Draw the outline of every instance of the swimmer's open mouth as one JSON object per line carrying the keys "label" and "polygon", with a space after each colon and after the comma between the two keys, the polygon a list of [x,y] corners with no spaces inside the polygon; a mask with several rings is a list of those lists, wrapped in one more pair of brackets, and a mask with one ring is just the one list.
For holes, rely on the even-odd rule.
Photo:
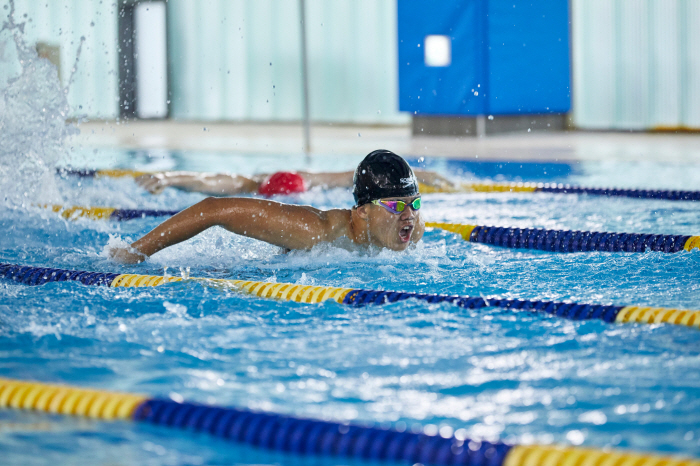
{"label": "swimmer's open mouth", "polygon": [[399,232],[400,237],[403,242],[407,242],[410,240],[412,231],[413,229],[413,225],[405,225]]}

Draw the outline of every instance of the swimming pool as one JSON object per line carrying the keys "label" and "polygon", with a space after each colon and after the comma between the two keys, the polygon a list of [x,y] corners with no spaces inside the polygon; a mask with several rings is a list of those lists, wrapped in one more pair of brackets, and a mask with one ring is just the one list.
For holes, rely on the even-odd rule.
{"label": "swimming pool", "polygon": [[[135,393],[345,422],[349,421],[520,443],[559,443],[700,457],[700,378],[698,374],[700,331],[673,325],[617,325],[596,321],[570,321],[541,314],[495,308],[469,309],[414,300],[362,308],[346,307],[334,302],[307,304],[265,300],[190,282],[147,288],[111,289],[64,282],[31,287],[0,280],[0,376]],[[0,176],[5,198],[0,205],[0,262],[80,270],[195,276],[478,296],[700,308],[700,250],[669,254],[584,253],[566,254],[504,249],[466,242],[456,235],[439,230],[428,231],[419,247],[404,253],[324,246],[283,255],[278,248],[213,229],[136,266],[120,266],[107,259],[105,245],[132,240],[153,228],[160,219],[146,218],[127,222],[71,221],[33,205],[39,202],[176,210],[202,199],[201,195],[168,190],[158,197],[145,193],[130,179],[55,177],[52,169],[59,161],[77,166],[152,169],[228,170],[250,173],[273,169],[351,170],[362,157],[315,157],[310,165],[296,156],[151,150],[64,150],[66,101],[47,77],[51,70],[33,60],[27,47],[18,49],[24,61],[9,89],[4,89],[0,122]],[[204,435],[138,424],[116,423],[0,409],[0,446],[5,464],[349,464],[345,459],[299,457],[250,448]],[[433,221],[508,226],[694,235],[700,233],[700,203],[552,194],[426,194],[423,215]],[[686,164],[588,162],[575,164],[459,161],[415,158],[413,162],[461,180],[542,181],[604,186],[694,189],[700,179],[700,167]],[[351,193],[338,189],[280,199],[325,208],[352,206]]]}
{"label": "swimming pool", "polygon": [[[536,314],[491,308],[472,310],[411,300],[367,308],[347,308],[333,302],[310,304],[269,301],[191,283],[176,283],[154,288],[118,289],[86,287],[77,283],[52,283],[34,288],[5,282],[1,284],[0,376],[140,393],[331,420],[458,429],[473,437],[523,443],[559,443],[700,456],[700,377],[697,373],[700,331],[671,325],[613,325],[598,321],[574,322]],[[135,266],[119,266],[106,259],[105,244],[137,237],[157,225],[158,219],[139,219],[127,222],[69,221],[42,209],[3,206],[0,223],[3,233],[0,262],[81,270],[179,275],[186,267],[193,276],[467,295],[700,308],[700,251],[665,254],[589,253],[563,254],[507,249],[468,243],[452,233],[432,229],[416,249],[406,252],[349,250],[324,244],[307,252],[280,253],[278,248],[214,229]],[[283,455],[163,428],[58,417],[1,410],[3,431],[0,441],[11,464],[110,462],[121,464],[346,464],[346,460]],[[437,221],[567,229],[690,234],[700,232],[697,203],[543,194],[478,193],[425,195],[424,217]],[[157,197],[144,192],[129,179],[67,177],[57,182],[67,204],[180,209],[204,196],[170,190]],[[173,169],[206,168],[195,154],[113,152],[100,154],[117,165],[149,170],[167,160]],[[461,178],[512,180],[529,171],[532,180],[548,167],[536,164],[471,167],[465,163]],[[282,200],[325,208],[352,206],[351,193],[338,189],[310,192]],[[597,184],[606,167],[590,164],[561,167],[555,181]],[[664,166],[668,176],[656,184],[693,190],[697,170]],[[653,166],[629,163],[617,184],[632,186],[653,177]],[[262,160],[229,153],[225,162],[247,173],[258,171]],[[445,159],[420,161],[449,175]],[[335,166],[353,166],[361,156],[336,160]],[[279,161],[293,168],[300,160]]]}

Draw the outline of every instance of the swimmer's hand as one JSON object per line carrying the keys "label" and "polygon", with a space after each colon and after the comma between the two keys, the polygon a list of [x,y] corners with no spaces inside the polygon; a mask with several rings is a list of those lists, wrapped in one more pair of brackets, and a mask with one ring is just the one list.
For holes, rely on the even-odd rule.
{"label": "swimmer's hand", "polygon": [[415,169],[414,173],[420,183],[437,188],[443,189],[447,189],[447,190],[456,188],[456,184],[450,180],[443,176],[437,173],[432,171],[423,170]]}
{"label": "swimmer's hand", "polygon": [[144,261],[149,257],[132,247],[127,248],[114,248],[109,250],[109,254],[110,258],[116,262],[124,264],[136,264]]}
{"label": "swimmer's hand", "polygon": [[159,194],[169,185],[168,181],[168,177],[166,173],[156,173],[152,174],[148,174],[139,176],[135,180],[137,184],[148,191],[153,194]]}

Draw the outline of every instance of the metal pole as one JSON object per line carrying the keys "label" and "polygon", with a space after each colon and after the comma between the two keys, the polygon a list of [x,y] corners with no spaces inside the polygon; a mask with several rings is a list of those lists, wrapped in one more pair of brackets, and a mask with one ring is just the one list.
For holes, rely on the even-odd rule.
{"label": "metal pole", "polygon": [[302,74],[302,101],[303,115],[304,137],[304,152],[306,156],[306,161],[310,163],[311,159],[310,155],[311,149],[310,124],[309,101],[308,70],[307,61],[307,53],[306,30],[305,0],[299,0],[300,27]]}

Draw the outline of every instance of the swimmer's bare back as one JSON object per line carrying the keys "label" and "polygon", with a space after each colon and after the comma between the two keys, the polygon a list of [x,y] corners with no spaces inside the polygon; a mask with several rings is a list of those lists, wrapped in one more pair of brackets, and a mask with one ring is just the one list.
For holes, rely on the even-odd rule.
{"label": "swimmer's bare back", "polygon": [[365,230],[353,228],[352,211],[347,209],[337,209],[322,211],[312,207],[284,204],[268,200],[244,198],[208,198],[170,218],[140,239],[132,244],[132,250],[116,249],[110,253],[114,259],[124,263],[138,263],[155,253],[163,249],[186,240],[213,226],[220,226],[231,232],[264,241],[285,249],[309,249],[321,242],[331,242],[344,236],[355,242],[362,243],[367,241]]}

